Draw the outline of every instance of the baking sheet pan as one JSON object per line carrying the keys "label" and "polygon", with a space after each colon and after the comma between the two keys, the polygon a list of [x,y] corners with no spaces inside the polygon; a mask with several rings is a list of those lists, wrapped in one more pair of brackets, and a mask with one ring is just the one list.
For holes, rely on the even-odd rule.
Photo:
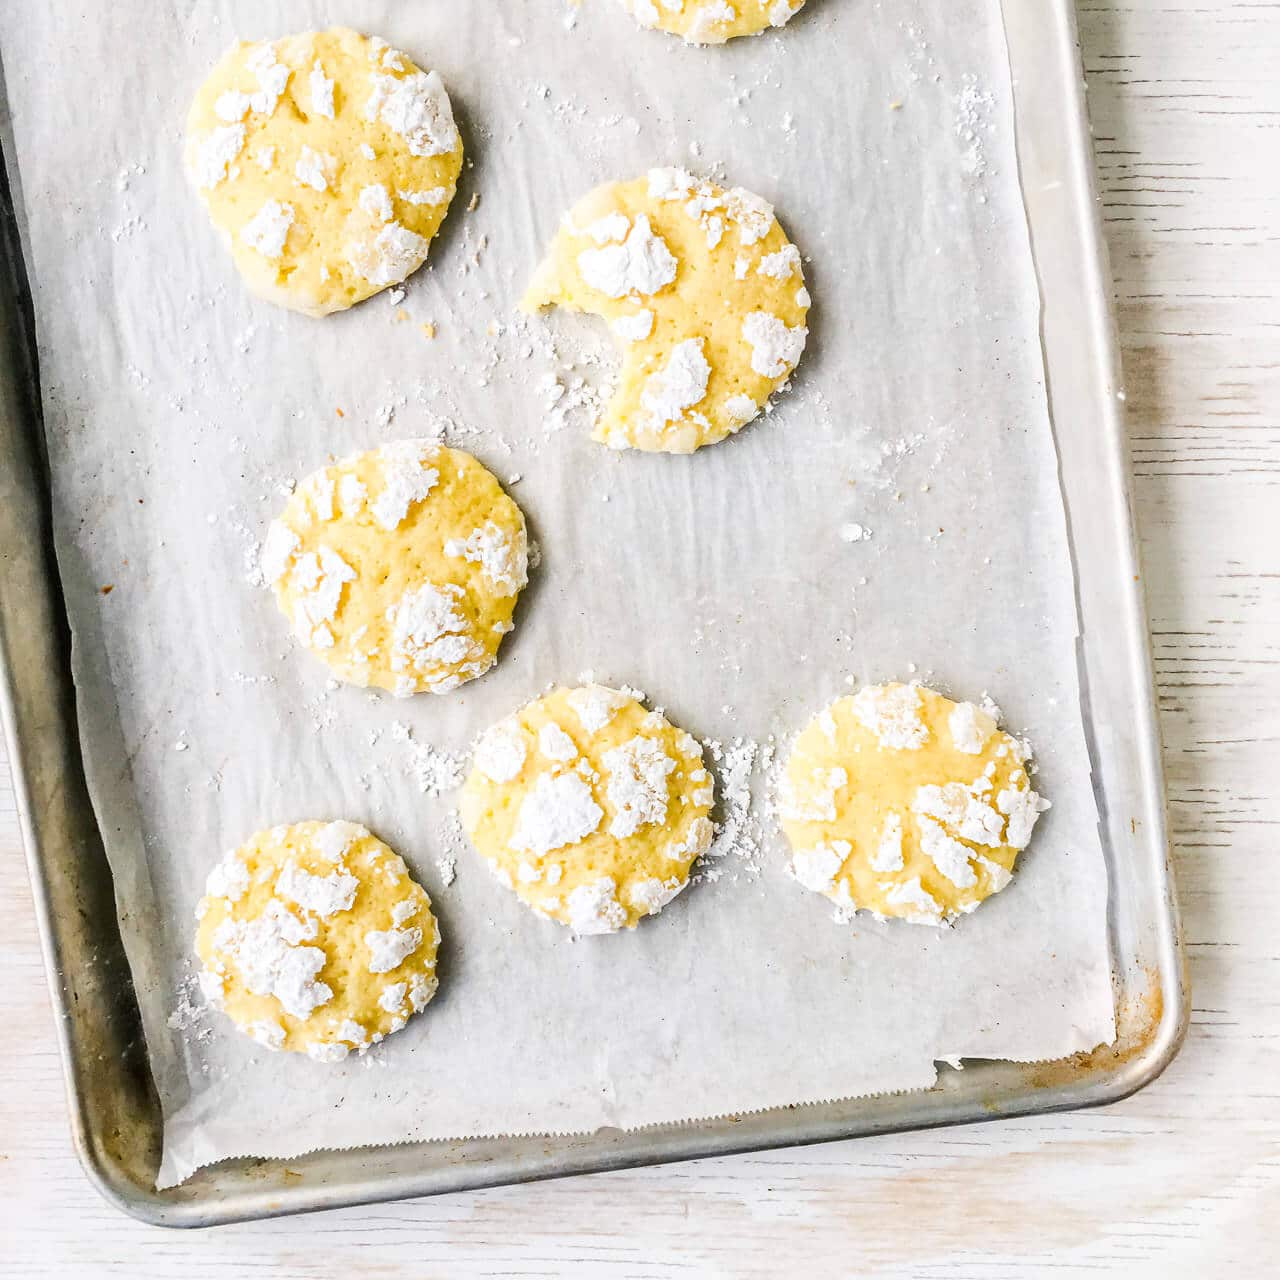
{"label": "baking sheet pan", "polygon": [[[1099,804],[1107,829],[1114,959],[1122,1037],[1115,1048],[1052,1073],[1005,1063],[973,1064],[924,1093],[768,1112],[721,1121],[570,1139],[484,1140],[317,1154],[298,1161],[224,1163],[163,1196],[142,1192],[154,1150],[156,1119],[136,1053],[136,1028],[128,1035],[128,1012],[95,995],[93,1026],[63,1023],[76,1109],[90,1166],[133,1211],[165,1221],[205,1221],[571,1171],[1100,1101],[1133,1087],[1162,1066],[1174,1049],[1185,1010],[1167,875],[1145,635],[1132,576],[1132,543],[1115,401],[1114,361],[1079,95],[1079,75],[1068,12],[1046,0],[1007,15],[1025,195],[1044,299],[1044,341],[1064,490],[1071,523],[1082,625],[1080,655]],[[23,766],[20,800],[61,1003],[65,982],[90,982],[94,975],[64,961],[77,944],[73,924],[94,938],[99,958],[111,954],[83,906],[86,893],[102,892],[100,855],[83,795],[60,784],[78,778],[74,731],[47,710],[59,706],[68,718],[65,653],[50,647],[59,630],[34,637],[29,615],[43,606],[57,619],[56,594],[37,590],[49,568],[38,557],[26,565],[6,560],[4,631],[10,665],[10,739]],[[21,434],[15,442],[6,519],[40,528],[38,473],[21,471],[23,439],[31,456],[29,391],[15,375],[5,427]],[[125,1037],[135,1047],[128,1074],[85,1087],[85,1035],[102,1051]],[[19,524],[4,545],[39,549],[39,537],[19,538]],[[12,588],[19,573],[26,575],[21,603]],[[281,1195],[286,1168],[300,1174]],[[121,985],[97,970],[108,991]]]}

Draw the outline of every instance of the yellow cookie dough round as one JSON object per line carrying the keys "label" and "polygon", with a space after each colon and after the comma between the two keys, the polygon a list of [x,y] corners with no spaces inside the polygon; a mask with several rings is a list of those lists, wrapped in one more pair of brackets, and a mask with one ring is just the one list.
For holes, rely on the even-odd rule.
{"label": "yellow cookie dough round", "polygon": [[914,683],[870,686],[827,707],[797,738],[779,789],[778,812],[793,853],[792,871],[802,884],[833,899],[847,915],[864,908],[879,917],[900,918],[918,924],[941,925],[969,912],[1009,883],[1018,853],[1028,845],[1036,819],[1050,805],[1030,787],[1027,745],[997,728],[999,710],[992,704],[958,703]]}
{"label": "yellow cookie dough round", "polygon": [[799,251],[788,239],[768,202],[740,188],[724,189],[680,169],[653,169],[646,178],[601,186],[584,198],[565,219],[521,304],[528,312],[554,305],[607,318],[623,359],[617,388],[592,437],[612,447],[683,454],[717,442],[746,425],[788,379],[805,346],[808,304]]}
{"label": "yellow cookie dough round", "polygon": [[656,28],[682,36],[688,44],[718,44],[737,37],[751,35],[770,28],[783,27],[802,7],[806,0],[621,0],[622,5],[643,27]]}
{"label": "yellow cookie dough round", "polygon": [[197,911],[196,951],[203,965],[199,982],[209,1001],[233,1020],[238,1028],[269,1049],[302,1052],[324,1063],[341,1060],[353,1049],[362,1051],[400,1028],[429,1002],[438,988],[435,965],[440,936],[427,893],[412,879],[402,858],[358,823],[309,821],[262,830],[224,857],[211,873]]}
{"label": "yellow cookie dough round", "polygon": [[574,688],[558,688],[486,731],[477,745],[471,772],[462,791],[460,812],[469,839],[501,880],[538,913],[567,924],[578,934],[598,934],[633,928],[643,916],[656,914],[686,886],[693,861],[710,847],[714,783],[704,767],[700,743],[626,692],[592,684]]}
{"label": "yellow cookie dough round", "polygon": [[528,545],[524,516],[493,475],[471,455],[424,440],[394,442],[325,467],[304,479],[268,531],[261,555],[262,572],[299,641],[327,663],[339,680],[362,687],[377,687],[403,697],[419,692],[446,693],[490,670],[511,623],[518,597],[527,580]]}
{"label": "yellow cookie dough round", "polygon": [[423,264],[455,192],[464,152],[440,75],[419,70],[405,54],[348,29],[336,28],[265,43],[238,43],[215,68],[195,96],[187,125],[187,168],[217,227],[226,234],[236,263],[253,292],[284,307],[319,316],[345,309],[404,279]]}

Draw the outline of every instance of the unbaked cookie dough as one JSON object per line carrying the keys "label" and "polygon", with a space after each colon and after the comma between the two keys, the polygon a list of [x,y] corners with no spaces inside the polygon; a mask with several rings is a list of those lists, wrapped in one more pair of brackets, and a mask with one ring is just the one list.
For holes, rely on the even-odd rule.
{"label": "unbaked cookie dough", "polygon": [[440,936],[427,893],[411,877],[403,860],[359,823],[310,821],[263,830],[224,857],[211,873],[197,911],[196,952],[204,966],[198,978],[207,999],[243,1031],[268,1049],[301,1052],[320,1062],[340,1061],[353,1049],[362,1051],[400,1028],[429,1002],[438,988],[435,965]]}
{"label": "unbaked cookie dough", "polygon": [[1030,787],[1028,746],[997,728],[999,710],[992,704],[958,703],[914,683],[870,686],[827,707],[797,738],[780,786],[777,809],[793,853],[792,872],[803,885],[832,899],[847,916],[862,908],[881,918],[900,918],[917,924],[941,925],[971,911],[1010,882],[1016,858],[1027,845],[1038,817],[1050,805]]}
{"label": "unbaked cookie dough", "polygon": [[524,516],[495,477],[471,455],[423,439],[391,443],[322,468],[299,484],[279,518],[271,523],[262,549],[261,568],[297,638],[345,682],[405,696],[420,692],[444,694],[492,668],[527,578],[528,546]]}
{"label": "unbaked cookie dough", "polygon": [[403,280],[423,264],[455,192],[464,151],[440,75],[419,70],[404,53],[348,29],[336,28],[262,43],[239,43],[224,57],[197,92],[188,120],[186,166],[217,227],[226,234],[236,263],[254,293],[286,307],[319,317],[349,307]]}
{"label": "unbaked cookie dough", "polygon": [[711,844],[714,783],[704,767],[700,743],[626,692],[591,684],[575,688],[558,688],[486,731],[476,746],[472,770],[461,793],[460,816],[470,840],[501,881],[538,913],[560,921],[579,934],[599,934],[634,928],[642,917],[657,913],[686,886],[692,864]]}
{"label": "unbaked cookie dough", "polygon": [[751,35],[770,28],[783,27],[800,9],[806,0],[621,0],[622,5],[643,27],[654,28],[680,35],[689,44],[718,44],[737,37]]}
{"label": "unbaked cookie dough", "polygon": [[622,358],[618,387],[592,437],[613,448],[683,453],[720,441],[749,423],[787,381],[800,358],[808,333],[805,322],[810,301],[797,247],[789,241],[768,202],[740,188],[726,190],[677,168],[651,170],[646,178],[599,186],[569,213],[531,283],[522,304],[528,312],[552,305],[607,318]]}

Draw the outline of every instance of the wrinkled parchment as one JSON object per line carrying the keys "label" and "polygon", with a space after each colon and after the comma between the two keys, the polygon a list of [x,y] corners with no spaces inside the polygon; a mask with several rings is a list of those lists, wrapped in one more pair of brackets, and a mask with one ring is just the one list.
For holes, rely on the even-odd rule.
{"label": "wrinkled parchment", "polygon": [[[0,32],[36,306],[59,556],[73,628],[82,735],[166,1120],[164,1185],[215,1159],[430,1137],[592,1130],[929,1085],[940,1057],[1052,1058],[1112,1037],[1105,880],[1077,691],[1073,589],[1038,340],[1039,306],[1013,152],[1009,75],[996,0],[813,0],[784,32],[705,51],[639,29],[609,0],[576,10],[552,1],[315,4],[233,0],[196,6],[125,0],[114,5],[4,6]],[[831,905],[789,880],[756,769],[758,848],[741,839],[698,884],[632,935],[572,941],[494,882],[448,824],[451,801],[419,789],[487,723],[581,671],[638,686],[699,737],[778,746],[850,681],[921,676],[962,697],[991,693],[1039,749],[1039,786],[1054,802],[1011,888],[952,930],[833,922]],[[440,70],[450,88],[471,161],[442,235],[399,308],[384,296],[324,322],[288,314],[247,297],[180,168],[181,130],[190,94],[230,40],[300,31],[342,17]],[[561,213],[595,183],[678,162],[765,194],[806,257],[812,336],[792,391],[742,436],[689,458],[614,454],[588,441],[570,362],[598,382],[606,343],[590,325],[518,321],[513,305]],[[250,584],[247,563],[287,484],[335,455],[440,429],[508,480],[545,552],[495,672],[454,695],[401,702],[327,684],[324,666],[294,648],[267,592]],[[260,826],[314,817],[362,820],[404,854],[436,902],[444,937],[441,993],[427,1013],[366,1058],[335,1067],[264,1053],[214,1013],[170,1019],[191,974],[192,911],[213,860]]]}

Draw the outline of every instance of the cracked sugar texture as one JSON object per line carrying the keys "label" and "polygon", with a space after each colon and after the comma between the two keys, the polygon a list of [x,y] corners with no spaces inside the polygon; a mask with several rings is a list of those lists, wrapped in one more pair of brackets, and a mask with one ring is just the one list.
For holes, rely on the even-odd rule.
{"label": "cracked sugar texture", "polygon": [[406,696],[421,692],[444,694],[485,673],[494,665],[503,637],[512,630],[516,603],[527,581],[528,541],[524,516],[493,475],[472,456],[422,439],[395,442],[322,468],[301,482],[264,540],[260,567],[299,643],[323,660],[341,681]]}
{"label": "cracked sugar texture", "polygon": [[425,72],[383,41],[339,28],[270,42],[237,44],[219,63],[197,93],[187,122],[187,169],[216,226],[225,234],[237,266],[253,292],[285,307],[319,316],[349,307],[383,289],[400,283],[423,264],[455,192],[464,152],[447,93],[437,72]]}
{"label": "cracked sugar texture", "polygon": [[242,1031],[268,1050],[304,1053],[320,1062],[339,1062],[353,1050],[362,1052],[402,1026],[429,1002],[437,988],[435,962],[440,936],[427,893],[412,879],[403,860],[358,823],[313,821],[265,829],[225,856],[210,873],[197,912],[196,950],[203,966],[198,979],[207,999]]}
{"label": "cracked sugar texture", "polygon": [[593,438],[613,448],[685,454],[725,439],[751,422],[787,382],[805,350],[809,301],[799,250],[788,239],[767,201],[740,188],[725,189],[679,169],[654,169],[644,179],[603,185],[587,195],[567,216],[529,286],[522,304],[527,312],[556,306],[605,318],[622,357],[617,386],[593,432]]}
{"label": "cracked sugar texture", "polygon": [[784,772],[776,808],[792,851],[792,872],[801,884],[832,899],[845,917],[859,910],[921,924],[942,925],[968,913],[1010,883],[1018,856],[1027,846],[1038,818],[1050,805],[1031,788],[1029,747],[998,728],[999,711],[993,703],[955,702],[917,683],[870,686],[825,708],[798,736]]}
{"label": "cracked sugar texture", "polygon": [[678,35],[691,44],[719,44],[731,39],[782,27],[803,7],[805,0],[619,0],[623,7],[644,27],[657,29]]}
{"label": "cracked sugar texture", "polygon": [[569,926],[577,934],[599,934],[635,927],[643,917],[657,913],[687,885],[692,864],[711,846],[713,782],[704,766],[700,743],[655,711],[648,711],[632,693],[596,685],[559,688],[488,729],[479,739],[461,801],[462,822],[470,839],[498,879],[538,913]]}

